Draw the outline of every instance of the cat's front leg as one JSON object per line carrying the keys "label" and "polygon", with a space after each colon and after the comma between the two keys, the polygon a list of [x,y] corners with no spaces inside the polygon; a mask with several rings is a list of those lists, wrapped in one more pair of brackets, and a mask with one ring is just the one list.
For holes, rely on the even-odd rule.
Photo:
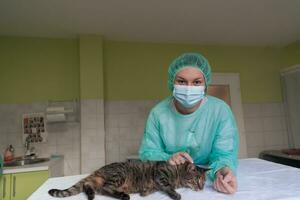
{"label": "cat's front leg", "polygon": [[95,191],[89,184],[85,184],[84,186],[83,184],[83,189],[86,194],[88,198],[88,200],[93,200],[95,197]]}
{"label": "cat's front leg", "polygon": [[181,195],[174,190],[175,189],[169,188],[164,188],[163,191],[167,193],[172,199],[176,200],[180,200],[181,199]]}
{"label": "cat's front leg", "polygon": [[181,199],[181,195],[175,191],[175,187],[170,184],[170,180],[167,179],[169,178],[163,177],[157,177],[156,180],[157,186],[158,184],[159,190],[160,190],[168,194],[171,198],[175,200],[179,200]]}
{"label": "cat's front leg", "polygon": [[141,196],[146,196],[154,192],[152,187],[150,188],[151,187],[147,188],[149,187],[145,187],[143,188],[139,191],[139,192]]}

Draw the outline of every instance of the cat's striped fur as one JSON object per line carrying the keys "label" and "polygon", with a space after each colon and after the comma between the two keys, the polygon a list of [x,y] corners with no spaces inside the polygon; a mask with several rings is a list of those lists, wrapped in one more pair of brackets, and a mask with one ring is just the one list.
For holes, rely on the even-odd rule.
{"label": "cat's striped fur", "polygon": [[173,199],[179,200],[181,197],[175,190],[176,188],[183,187],[188,187],[196,191],[203,189],[205,178],[205,169],[200,168],[189,162],[179,165],[171,165],[165,161],[148,161],[144,162],[140,161],[128,161],[124,162],[113,163],[105,166],[94,172],[71,187],[64,190],[53,189],[48,191],[50,195],[56,197],[65,197],[75,195],[82,192],[85,192],[89,200],[94,199],[96,193],[106,195],[120,199],[126,200],[130,199],[129,193],[140,193],[141,196],[145,196],[156,191],[162,191],[168,194]]}

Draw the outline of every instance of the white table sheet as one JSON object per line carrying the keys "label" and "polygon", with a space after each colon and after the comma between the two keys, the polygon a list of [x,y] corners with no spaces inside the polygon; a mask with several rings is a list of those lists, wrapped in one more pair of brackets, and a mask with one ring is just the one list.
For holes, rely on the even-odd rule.
{"label": "white table sheet", "polygon": [[[200,200],[228,200],[226,199],[235,200],[300,200],[300,169],[278,164],[255,158],[248,159],[242,159],[239,161],[239,165],[237,173],[238,185],[238,190],[235,194],[229,195],[216,192],[212,187],[212,182],[206,182],[204,190],[199,192],[196,192],[186,188],[182,188],[177,190],[180,193],[183,200],[191,200],[195,199]],[[71,176],[48,179],[36,192],[32,194],[29,200],[59,200],[58,198],[54,198],[48,195],[47,190],[54,188],[64,189],[74,184],[87,175],[78,175],[76,176]],[[132,200],[171,200],[168,196],[161,192],[157,192],[145,197],[138,196],[140,194],[131,194],[130,196]],[[85,200],[88,198],[82,193],[75,196],[63,198],[63,200]],[[95,200],[113,200],[114,198],[98,195],[97,194]]]}

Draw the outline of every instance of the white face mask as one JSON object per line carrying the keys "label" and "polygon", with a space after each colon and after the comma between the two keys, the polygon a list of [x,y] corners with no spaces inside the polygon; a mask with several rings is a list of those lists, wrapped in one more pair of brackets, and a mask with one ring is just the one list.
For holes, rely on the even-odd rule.
{"label": "white face mask", "polygon": [[187,108],[191,108],[194,106],[204,98],[205,94],[205,86],[194,86],[178,85],[174,85],[173,94],[174,98],[184,107]]}

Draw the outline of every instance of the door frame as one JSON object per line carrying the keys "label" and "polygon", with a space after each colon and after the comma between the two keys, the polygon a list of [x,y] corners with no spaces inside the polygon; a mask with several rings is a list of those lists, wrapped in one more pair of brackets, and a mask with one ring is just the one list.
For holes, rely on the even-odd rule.
{"label": "door frame", "polygon": [[296,146],[294,136],[295,132],[294,134],[293,128],[291,123],[290,112],[289,114],[290,108],[287,99],[287,95],[285,81],[283,81],[283,77],[287,76],[288,75],[300,71],[300,64],[296,64],[289,67],[285,68],[280,71],[281,79],[281,86],[283,98],[283,102],[285,118],[286,125],[287,129],[288,143],[289,148],[296,148]]}
{"label": "door frame", "polygon": [[244,119],[242,102],[240,84],[240,77],[239,73],[212,73],[212,85],[229,85],[230,94],[231,108],[233,113],[235,117],[238,128],[239,136],[239,155],[238,153],[239,158],[246,158],[248,157],[247,152],[247,147],[245,131]]}

